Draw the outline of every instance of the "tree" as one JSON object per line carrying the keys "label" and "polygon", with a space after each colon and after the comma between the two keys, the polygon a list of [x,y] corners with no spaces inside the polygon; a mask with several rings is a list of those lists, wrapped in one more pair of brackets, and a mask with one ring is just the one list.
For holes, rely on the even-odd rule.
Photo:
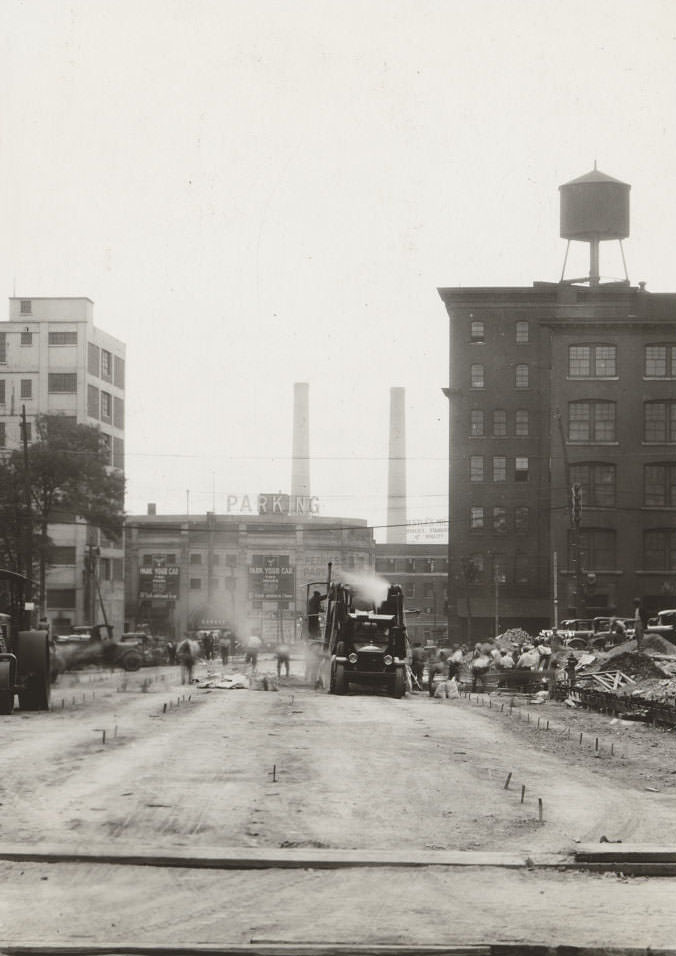
{"label": "tree", "polygon": [[7,559],[14,555],[14,566],[23,565],[20,556],[26,553],[26,505],[23,497],[27,481],[30,492],[32,533],[37,536],[37,547],[32,550],[38,559],[41,600],[41,613],[44,613],[46,569],[49,563],[50,541],[47,528],[51,523],[80,521],[98,528],[111,540],[119,540],[123,527],[124,479],[121,473],[111,468],[109,439],[96,427],[78,423],[63,415],[37,416],[35,423],[35,439],[24,454],[21,450],[13,451],[3,464],[0,480],[7,479],[6,490],[0,496],[0,505],[3,527],[0,540]]}

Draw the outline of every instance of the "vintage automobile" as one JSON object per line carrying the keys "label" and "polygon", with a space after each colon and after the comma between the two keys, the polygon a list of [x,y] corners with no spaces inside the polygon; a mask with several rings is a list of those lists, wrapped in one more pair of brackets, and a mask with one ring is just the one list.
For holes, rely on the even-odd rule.
{"label": "vintage automobile", "polygon": [[53,646],[52,675],[71,670],[76,670],[91,666],[115,668],[119,667],[128,671],[134,671],[144,666],[152,666],[169,662],[166,647],[160,639],[152,637],[145,632],[131,632],[123,634],[119,640],[111,636],[112,628],[102,625],[74,627],[71,633],[55,636]]}
{"label": "vintage automobile", "polygon": [[651,619],[645,631],[646,636],[653,634],[658,634],[672,643],[676,644],[676,609],[666,609],[658,612],[656,618]]}

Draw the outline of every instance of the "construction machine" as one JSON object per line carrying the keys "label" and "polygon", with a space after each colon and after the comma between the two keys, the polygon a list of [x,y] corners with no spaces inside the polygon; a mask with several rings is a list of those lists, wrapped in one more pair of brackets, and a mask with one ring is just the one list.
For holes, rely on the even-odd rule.
{"label": "construction machine", "polygon": [[329,692],[333,694],[345,694],[350,685],[361,686],[386,690],[394,698],[401,698],[406,693],[408,645],[402,587],[378,580],[383,594],[374,599],[373,578],[361,578],[353,573],[345,576],[350,583],[331,580],[331,564],[324,598],[326,605],[323,624],[322,649]]}
{"label": "construction machine", "polygon": [[7,715],[13,712],[15,699],[18,695],[20,710],[49,710],[50,690],[50,647],[48,630],[22,629],[22,624],[26,617],[24,595],[29,580],[14,571],[0,569],[0,582],[4,582],[9,594],[8,613],[0,613],[0,714]]}

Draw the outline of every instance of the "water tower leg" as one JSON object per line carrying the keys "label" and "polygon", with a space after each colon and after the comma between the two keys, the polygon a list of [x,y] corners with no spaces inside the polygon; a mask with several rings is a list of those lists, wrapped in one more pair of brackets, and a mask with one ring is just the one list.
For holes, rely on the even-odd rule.
{"label": "water tower leg", "polygon": [[590,285],[598,285],[600,280],[599,261],[599,253],[600,243],[599,239],[595,238],[590,241]]}

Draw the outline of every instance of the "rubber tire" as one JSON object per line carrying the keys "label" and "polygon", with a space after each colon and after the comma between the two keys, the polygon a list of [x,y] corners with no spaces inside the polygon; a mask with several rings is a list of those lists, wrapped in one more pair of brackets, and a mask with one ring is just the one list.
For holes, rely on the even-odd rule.
{"label": "rubber tire", "polygon": [[131,653],[126,655],[121,659],[120,664],[125,671],[138,671],[142,665],[142,658],[137,653]]}
{"label": "rubber tire", "polygon": [[[18,691],[20,709],[26,711],[49,711],[51,684],[51,668],[49,644],[46,632],[40,631],[19,632],[17,640],[17,667],[20,684],[25,682],[25,688]],[[26,674],[30,675],[25,679]]]}
{"label": "rubber tire", "polygon": [[343,664],[338,663],[335,665],[334,684],[334,693],[338,695],[343,695],[347,693],[348,683],[345,677],[345,668]]}
{"label": "rubber tire", "polygon": [[405,676],[402,668],[398,668],[396,669],[392,683],[392,697],[399,699],[405,695]]}
{"label": "rubber tire", "polygon": [[14,703],[14,691],[0,691],[0,715],[10,715],[13,713]]}

